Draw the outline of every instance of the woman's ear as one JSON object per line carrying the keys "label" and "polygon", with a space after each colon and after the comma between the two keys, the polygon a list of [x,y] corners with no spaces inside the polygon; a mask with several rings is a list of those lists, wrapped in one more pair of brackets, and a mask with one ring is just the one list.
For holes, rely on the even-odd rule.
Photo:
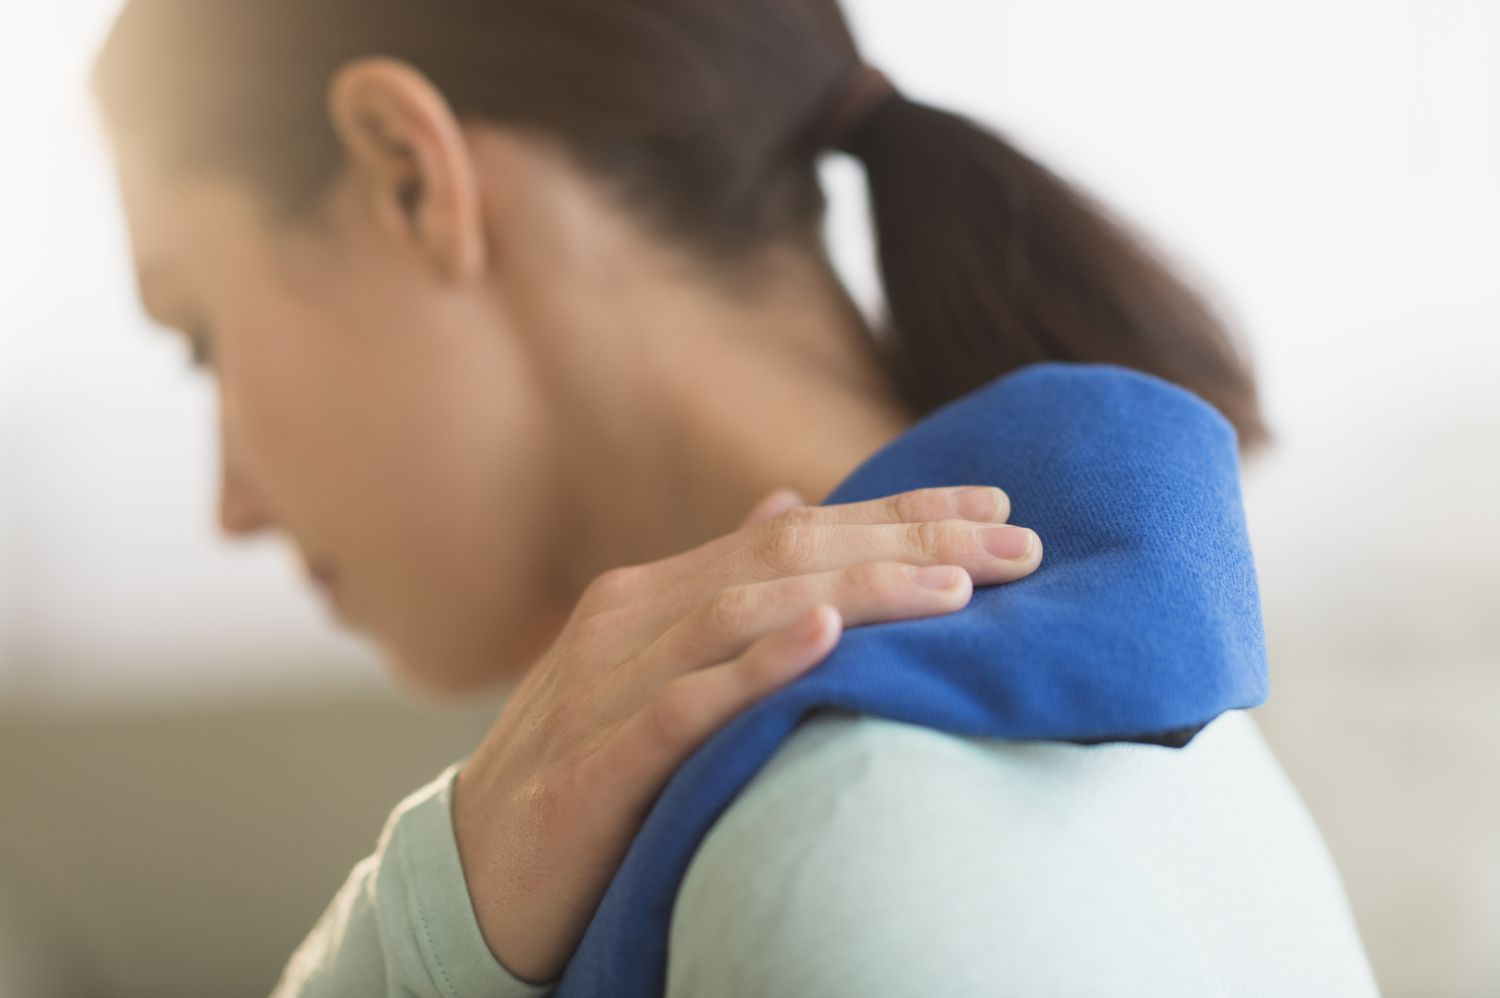
{"label": "woman's ear", "polygon": [[476,278],[485,268],[484,222],[474,164],[459,124],[443,96],[425,75],[406,63],[390,57],[358,57],[340,67],[328,89],[328,111],[360,189],[369,197],[377,223],[431,262],[447,278],[459,280]]}

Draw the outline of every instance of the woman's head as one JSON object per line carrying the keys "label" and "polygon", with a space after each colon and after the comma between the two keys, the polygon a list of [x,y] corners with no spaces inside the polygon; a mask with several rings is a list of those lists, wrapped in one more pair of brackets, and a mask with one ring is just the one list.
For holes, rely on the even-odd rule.
{"label": "woman's head", "polygon": [[912,419],[1014,367],[1045,359],[1119,362],[1177,381],[1220,407],[1250,447],[1265,438],[1247,362],[1206,307],[1086,197],[974,122],[913,100],[888,101],[850,141],[868,172],[890,321],[872,337],[838,282],[822,244],[816,139],[859,55],[833,0],[493,0],[431,4],[405,0],[130,0],[97,62],[95,84],[113,140],[143,298],[155,318],[206,340],[220,391],[223,463],[221,518],[227,531],[284,530],[313,568],[332,567],[347,622],[382,641],[418,685],[457,692],[521,669],[554,633],[586,579],[615,564],[659,557],[726,531],[762,492],[789,483],[816,501],[865,455]]}

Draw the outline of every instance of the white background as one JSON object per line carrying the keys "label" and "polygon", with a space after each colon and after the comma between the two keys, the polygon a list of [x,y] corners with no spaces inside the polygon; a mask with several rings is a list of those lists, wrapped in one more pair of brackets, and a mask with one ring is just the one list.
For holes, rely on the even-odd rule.
{"label": "white background", "polygon": [[[1500,935],[1500,739],[1489,731],[1500,710],[1500,531],[1494,511],[1500,460],[1500,4],[1475,0],[1281,0],[1255,3],[935,0],[857,0],[851,6],[868,54],[914,97],[969,112],[1107,200],[1165,244],[1252,340],[1279,449],[1246,473],[1247,506],[1261,571],[1275,672],[1264,725],[1330,838],[1388,992],[1475,994],[1500,992],[1500,969],[1484,943]],[[83,92],[86,62],[116,4],[102,0],[0,5],[0,706],[53,708],[203,700],[334,686],[389,686],[377,657],[360,639],[338,633],[277,540],[230,546],[214,535],[215,442],[209,382],[187,372],[182,345],[152,330],[136,304],[112,177]],[[837,254],[865,302],[874,296],[858,170],[842,159],[829,160]]]}

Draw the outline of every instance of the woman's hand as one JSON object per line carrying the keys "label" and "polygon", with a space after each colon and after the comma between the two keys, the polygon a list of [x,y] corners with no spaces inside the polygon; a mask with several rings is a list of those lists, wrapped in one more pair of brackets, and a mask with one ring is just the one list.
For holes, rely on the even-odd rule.
{"label": "woman's hand", "polygon": [[[660,561],[610,570],[590,583],[552,647],[526,672],[486,737],[462,767],[454,787],[453,818],[459,853],[481,930],[494,955],[514,974],[537,983],[560,974],[656,797],[677,767],[711,734],[747,707],[810,669],[833,650],[845,626],[948,613],[966,606],[974,586],[1014,580],[1034,572],[1041,558],[1041,541],[1027,529],[1004,525],[1011,504],[1001,489],[924,488],[867,502],[807,507],[783,489],[764,499],[736,532]],[[1028,539],[1030,547],[1018,557],[997,558],[984,545],[985,523],[1003,539]],[[925,580],[913,574],[924,568],[945,579]]]}

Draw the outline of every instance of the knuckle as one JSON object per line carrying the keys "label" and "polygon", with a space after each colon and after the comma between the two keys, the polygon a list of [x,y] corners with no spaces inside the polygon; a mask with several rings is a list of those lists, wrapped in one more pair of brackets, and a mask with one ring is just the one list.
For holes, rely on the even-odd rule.
{"label": "knuckle", "polygon": [[930,562],[941,562],[947,533],[944,523],[940,521],[925,521],[911,525],[910,536],[913,547],[920,556]]}
{"label": "knuckle", "polygon": [[873,594],[880,598],[889,595],[894,591],[895,574],[901,570],[899,566],[888,562],[864,562],[849,567],[846,571],[846,579],[849,586],[856,592]]}
{"label": "knuckle", "polygon": [[800,527],[810,526],[816,522],[820,515],[820,508],[803,504],[782,511],[769,521],[773,528]]}
{"label": "knuckle", "polygon": [[626,600],[641,584],[641,577],[645,570],[643,565],[626,565],[608,569],[589,582],[579,602],[592,608],[602,609],[614,606]]}
{"label": "knuckle", "polygon": [[816,546],[816,536],[813,528],[805,524],[781,525],[769,532],[760,548],[760,556],[765,565],[778,574],[791,574],[810,562]]}
{"label": "knuckle", "polygon": [[880,562],[879,580],[875,588],[880,599],[891,604],[903,603],[911,598],[914,591],[920,590],[911,574],[912,567],[909,563],[895,562]]}
{"label": "knuckle", "polygon": [[711,598],[705,610],[706,625],[715,633],[737,634],[749,626],[756,612],[755,600],[749,587],[742,585],[734,585],[721,590]]}
{"label": "knuckle", "polygon": [[892,506],[894,514],[899,521],[910,522],[919,520],[924,518],[920,515],[920,503],[918,493],[909,491],[895,495],[892,499]]}
{"label": "knuckle", "polygon": [[910,599],[914,590],[920,589],[911,575],[912,567],[909,563],[889,561],[878,563],[877,581],[872,588],[881,600],[890,603],[900,603]]}

